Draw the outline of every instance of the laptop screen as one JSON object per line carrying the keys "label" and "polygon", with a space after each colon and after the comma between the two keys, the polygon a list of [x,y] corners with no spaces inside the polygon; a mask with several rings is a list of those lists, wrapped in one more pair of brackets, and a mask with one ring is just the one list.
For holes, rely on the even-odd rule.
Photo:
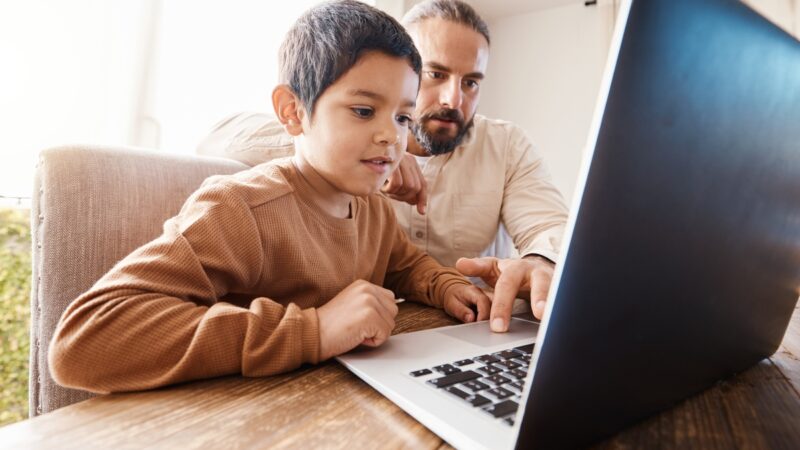
{"label": "laptop screen", "polygon": [[597,113],[577,199],[552,291],[529,377],[529,393],[519,429],[518,448],[581,445],[591,443],[706,388],[718,380],[750,366],[773,353],[781,342],[800,290],[800,43],[739,2],[731,0],[636,0],[624,7],[616,46],[612,43],[606,86]]}

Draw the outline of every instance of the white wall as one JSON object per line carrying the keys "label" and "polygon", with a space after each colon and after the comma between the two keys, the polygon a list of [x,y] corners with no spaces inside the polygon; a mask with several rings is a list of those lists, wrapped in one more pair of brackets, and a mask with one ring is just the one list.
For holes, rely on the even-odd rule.
{"label": "white wall", "polygon": [[125,142],[131,126],[129,119],[134,108],[138,68],[135,64],[142,40],[141,27],[148,2],[131,2],[123,0],[73,0],[69,2],[45,0],[0,1],[0,136],[0,196],[29,197],[33,188],[32,179],[38,151],[48,147],[79,142],[112,143]]}
{"label": "white wall", "polygon": [[743,0],[743,2],[761,14],[786,31],[795,36],[800,37],[800,4],[799,0]]}
{"label": "white wall", "polygon": [[571,199],[604,67],[613,26],[615,8],[613,2],[602,2],[594,6],[586,6],[580,1],[569,5],[491,20],[489,24],[492,35],[491,53],[487,78],[483,84],[479,112],[490,117],[509,120],[523,127],[543,154],[550,168],[556,185],[563,193],[567,201]]}

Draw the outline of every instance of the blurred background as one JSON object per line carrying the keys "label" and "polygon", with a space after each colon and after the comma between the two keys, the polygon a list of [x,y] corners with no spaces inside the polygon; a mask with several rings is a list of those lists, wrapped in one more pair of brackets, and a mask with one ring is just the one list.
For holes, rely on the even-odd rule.
{"label": "blurred background", "polygon": [[[200,2],[185,0],[0,0],[0,189],[0,418],[0,425],[27,418],[27,369],[29,320],[30,236],[28,218],[33,176],[38,152],[47,147],[75,143],[139,146],[166,152],[191,153],[216,122],[231,114],[244,111],[271,112],[270,93],[277,81],[276,52],[285,32],[299,14],[318,1],[210,0]],[[488,22],[492,36],[489,67],[478,111],[486,116],[509,120],[523,127],[547,159],[556,184],[570,201],[597,95],[620,0],[468,0]],[[800,34],[800,5],[798,0],[746,0],[748,4],[797,38]],[[400,18],[417,0],[373,0],[367,2]]]}

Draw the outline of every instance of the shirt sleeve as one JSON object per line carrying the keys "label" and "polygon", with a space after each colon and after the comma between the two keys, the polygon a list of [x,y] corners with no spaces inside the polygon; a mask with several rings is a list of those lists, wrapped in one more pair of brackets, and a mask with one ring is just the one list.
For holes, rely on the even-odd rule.
{"label": "shirt sleeve", "polygon": [[198,154],[232,159],[243,163],[252,166],[295,154],[293,138],[284,130],[283,126],[274,115],[258,113],[245,113],[236,114],[226,118],[215,125],[209,134],[201,141],[196,150]]}
{"label": "shirt sleeve", "polygon": [[292,303],[286,306],[264,297],[253,298],[247,308],[224,302],[227,294],[249,292],[259,282],[265,257],[260,232],[248,205],[229,190],[217,185],[202,188],[189,199],[179,214],[165,223],[163,234],[122,260],[87,292],[75,300],[63,313],[50,347],[49,361],[53,379],[65,386],[100,393],[148,389],[178,382],[240,373],[246,376],[262,376],[291,370],[305,362],[316,363],[319,357],[319,336],[316,309],[302,310]]}
{"label": "shirt sleeve", "polygon": [[389,217],[387,230],[392,244],[391,252],[384,287],[397,293],[400,297],[439,308],[443,308],[445,292],[452,286],[458,284],[471,284],[467,279],[454,269],[442,266],[433,258],[411,243],[406,234],[396,222],[393,210],[388,201],[384,199],[384,207]]}
{"label": "shirt sleeve", "polygon": [[521,255],[538,254],[555,261],[559,252],[567,218],[567,209],[561,194],[551,181],[551,177],[543,159],[523,132],[518,127],[513,127],[508,144],[509,157],[507,161],[505,187],[501,212],[503,222]]}

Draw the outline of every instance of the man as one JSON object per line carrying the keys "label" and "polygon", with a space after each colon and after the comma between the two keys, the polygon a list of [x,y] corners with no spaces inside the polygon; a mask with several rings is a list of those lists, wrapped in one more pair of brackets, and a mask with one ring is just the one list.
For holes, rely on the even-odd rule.
{"label": "man", "polygon": [[[490,39],[487,25],[469,5],[457,0],[428,0],[413,7],[402,20],[419,51],[423,62],[422,76],[406,158],[383,190],[392,198],[398,221],[414,243],[446,266],[454,266],[466,276],[480,277],[494,289],[490,318],[491,330],[498,332],[507,331],[514,299],[529,296],[533,313],[538,319],[542,316],[568,212],[561,196],[553,184],[541,157],[521,130],[508,122],[492,120],[476,114],[481,85],[488,63]],[[199,148],[199,152],[230,157],[252,164],[292,153],[293,147],[273,118],[261,115],[240,115],[221,123]],[[522,258],[478,257],[492,244],[502,223]]]}

